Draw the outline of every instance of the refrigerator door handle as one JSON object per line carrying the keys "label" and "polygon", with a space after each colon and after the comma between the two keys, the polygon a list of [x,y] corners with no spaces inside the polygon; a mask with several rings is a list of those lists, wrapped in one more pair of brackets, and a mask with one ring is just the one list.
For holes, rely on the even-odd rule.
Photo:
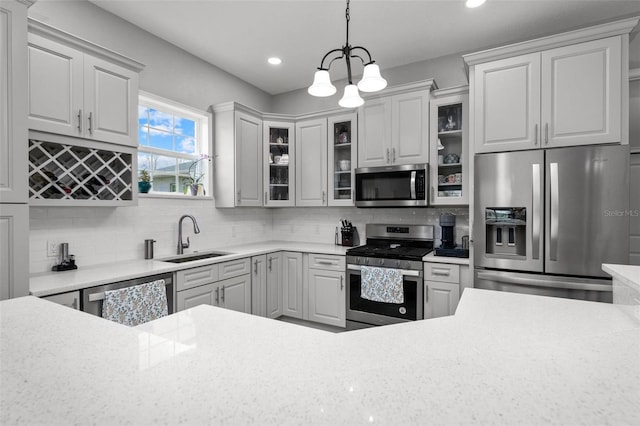
{"label": "refrigerator door handle", "polygon": [[550,163],[550,225],[549,258],[552,261],[557,261],[558,241],[558,234],[559,202],[559,196],[558,167],[558,163]]}
{"label": "refrigerator door handle", "polygon": [[539,259],[540,247],[540,237],[541,239],[540,230],[541,206],[541,185],[540,164],[532,164],[532,191],[533,195],[532,204],[532,248],[532,259]]}
{"label": "refrigerator door handle", "polygon": [[527,276],[519,276],[519,274],[494,272],[485,272],[477,271],[477,280],[485,280],[510,284],[524,285],[542,287],[569,289],[579,290],[610,291],[612,290],[611,284],[589,283],[569,281],[550,277],[548,278],[535,278]]}

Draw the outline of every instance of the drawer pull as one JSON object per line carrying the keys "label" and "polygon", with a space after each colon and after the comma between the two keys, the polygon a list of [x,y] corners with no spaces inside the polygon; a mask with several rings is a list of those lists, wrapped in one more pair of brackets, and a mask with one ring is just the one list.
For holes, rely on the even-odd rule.
{"label": "drawer pull", "polygon": [[452,270],[440,268],[433,268],[432,271],[432,275],[443,276],[450,276]]}

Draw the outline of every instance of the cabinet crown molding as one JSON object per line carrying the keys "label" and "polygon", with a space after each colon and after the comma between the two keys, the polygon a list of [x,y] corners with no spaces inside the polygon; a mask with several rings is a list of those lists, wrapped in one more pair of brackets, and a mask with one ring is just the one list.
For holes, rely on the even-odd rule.
{"label": "cabinet crown molding", "polygon": [[[357,111],[357,108],[349,109],[341,108],[337,108],[294,115],[295,114],[283,114],[264,112],[258,110],[252,107],[241,104],[235,101],[231,101],[209,106],[210,113],[219,113],[233,111],[240,111],[251,114],[264,120],[281,121],[294,121],[329,117]],[[365,99],[371,99],[388,96],[420,90],[426,90],[431,93],[438,88],[434,79],[428,79],[394,86],[373,94],[360,94]],[[441,90],[451,90],[458,93],[459,87],[455,87],[448,89]],[[466,87],[468,92],[468,86],[459,86]]]}
{"label": "cabinet crown molding", "polygon": [[29,33],[36,34],[57,42],[62,43],[92,55],[96,56],[134,71],[139,72],[144,69],[145,65],[133,59],[101,46],[71,34],[32,18],[28,18],[28,29]]}
{"label": "cabinet crown molding", "polygon": [[640,20],[640,16],[637,16],[602,24],[535,39],[527,41],[481,51],[464,55],[462,57],[467,67],[482,63],[515,56],[564,46],[603,38],[627,34],[631,32],[637,25]]}

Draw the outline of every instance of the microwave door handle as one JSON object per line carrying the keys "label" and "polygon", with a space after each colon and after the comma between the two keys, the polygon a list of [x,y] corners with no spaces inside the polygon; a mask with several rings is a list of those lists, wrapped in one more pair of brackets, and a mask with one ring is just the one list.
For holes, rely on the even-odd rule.
{"label": "microwave door handle", "polygon": [[411,172],[411,185],[410,189],[411,193],[411,199],[414,200],[417,198],[416,195],[416,176],[417,172],[415,170]]}

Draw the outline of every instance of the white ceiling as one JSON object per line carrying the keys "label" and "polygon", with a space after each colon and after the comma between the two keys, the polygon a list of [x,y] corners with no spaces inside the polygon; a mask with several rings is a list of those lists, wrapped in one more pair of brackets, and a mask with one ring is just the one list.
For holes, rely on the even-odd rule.
{"label": "white ceiling", "polygon": [[[201,58],[271,94],[277,94],[309,86],[325,52],[342,46],[345,41],[345,0],[88,0],[96,5]],[[366,47],[383,70],[389,68],[460,52],[468,52],[511,43],[632,15],[640,15],[640,0],[490,0],[478,9],[466,9],[463,0],[351,0],[350,44]],[[345,62],[335,62],[331,69],[332,79],[337,80],[346,76]],[[266,61],[269,56],[280,56],[284,62],[278,66],[268,65]],[[361,64],[354,64],[354,76],[361,73]]]}

